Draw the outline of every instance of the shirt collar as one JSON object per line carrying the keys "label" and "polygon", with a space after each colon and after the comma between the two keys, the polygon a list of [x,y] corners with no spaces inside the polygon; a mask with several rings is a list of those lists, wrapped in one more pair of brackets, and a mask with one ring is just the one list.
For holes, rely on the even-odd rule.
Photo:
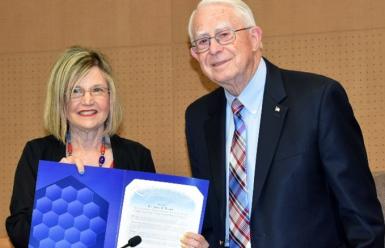
{"label": "shirt collar", "polygon": [[[262,57],[258,66],[257,70],[249,82],[238,97],[237,97],[239,101],[243,104],[246,110],[252,114],[257,113],[258,108],[260,104],[259,104],[262,100],[266,79],[266,63]],[[225,95],[227,102],[230,106],[232,102],[236,97],[232,95],[225,89]]]}

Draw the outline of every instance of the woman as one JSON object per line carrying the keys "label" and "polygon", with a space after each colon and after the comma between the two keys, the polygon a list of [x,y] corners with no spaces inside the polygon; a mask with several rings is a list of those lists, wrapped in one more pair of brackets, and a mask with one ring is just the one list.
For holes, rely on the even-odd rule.
{"label": "woman", "polygon": [[109,64],[100,53],[79,47],[74,47],[65,51],[53,67],[48,84],[48,89],[45,107],[44,120],[45,127],[50,135],[45,137],[29,141],[25,147],[16,170],[13,192],[10,208],[11,214],[6,221],[6,228],[9,236],[15,247],[27,247],[28,245],[38,163],[39,160],[58,161],[68,163],[75,163],[80,173],[84,173],[84,164],[94,166],[155,172],[154,166],[150,151],[139,143],[122,138],[115,134],[121,122],[121,111],[116,95],[116,91]]}

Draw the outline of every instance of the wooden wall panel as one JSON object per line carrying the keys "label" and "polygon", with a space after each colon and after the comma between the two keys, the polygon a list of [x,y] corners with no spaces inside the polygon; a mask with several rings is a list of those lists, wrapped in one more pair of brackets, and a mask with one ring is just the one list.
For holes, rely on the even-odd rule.
{"label": "wooden wall panel", "polygon": [[174,133],[175,153],[175,159],[174,163],[176,167],[176,174],[187,175],[191,175],[190,171],[185,138],[185,110],[187,106],[199,97],[214,89],[217,86],[212,83],[200,73],[199,65],[191,58],[187,44],[182,44],[173,46],[173,81],[174,103],[174,122],[175,126]]}
{"label": "wooden wall panel", "polygon": [[[199,0],[155,0],[77,1],[39,0],[31,2],[25,1],[2,0],[0,4],[0,83],[1,87],[0,96],[0,156],[2,160],[0,168],[0,223],[4,223],[7,214],[15,167],[26,141],[44,135],[42,120],[46,82],[50,68],[64,48],[77,44],[100,49],[111,61],[117,80],[119,94],[124,108],[124,124],[121,130],[123,136],[139,141],[151,149],[158,172],[190,176],[184,133],[184,113],[186,106],[200,96],[214,89],[215,85],[202,75],[198,64],[190,57],[188,48],[187,23],[190,13]],[[339,80],[347,90],[357,118],[363,130],[372,171],[385,171],[385,146],[384,127],[385,115],[382,110],[384,103],[385,87],[383,83],[385,52],[385,25],[383,21],[385,14],[385,2],[380,0],[330,1],[273,0],[269,1],[247,0],[257,17],[257,21],[264,31],[265,56],[280,67],[316,72]],[[0,237],[5,235],[4,225],[0,225]]]}
{"label": "wooden wall panel", "polygon": [[121,134],[126,137],[139,141],[151,149],[155,164],[159,172],[172,174],[174,171],[174,146],[173,137],[174,125],[173,118],[174,112],[172,71],[170,66],[172,63],[172,57],[171,48],[168,46],[146,47],[142,46],[140,47],[113,49],[105,49],[106,53],[110,55],[110,60],[113,61],[112,65],[116,73],[119,95],[123,105],[124,111],[124,119]]}
{"label": "wooden wall panel", "polygon": [[295,0],[288,0],[282,1],[278,0],[262,1],[246,0],[252,8],[256,17],[257,21],[265,31],[265,35],[271,36],[272,35],[276,36],[302,34],[330,32],[335,32],[353,30],[384,28],[385,5],[384,1],[378,0],[371,1],[363,0],[354,0],[356,1],[344,0],[335,1],[331,0],[315,0],[311,1]]}
{"label": "wooden wall panel", "polygon": [[191,12],[195,9],[196,5],[199,1],[198,0],[182,1],[178,1],[174,0],[173,2],[172,0],[172,35],[173,33],[172,39],[174,43],[187,43],[188,39],[187,26]]}
{"label": "wooden wall panel", "polygon": [[0,42],[0,52],[20,52],[60,50],[72,45],[78,44],[86,46],[101,47],[138,46],[149,44],[169,44],[171,40],[171,0],[131,0],[97,1],[87,0],[83,1],[69,0],[64,1],[52,0],[23,1],[1,0],[0,5],[0,28],[2,35]]}
{"label": "wooden wall panel", "polygon": [[42,124],[42,111],[45,94],[45,81],[48,75],[48,69],[53,60],[50,53],[32,53],[28,54],[2,54],[0,57],[0,83],[1,87],[0,96],[0,137],[1,141],[0,150],[0,157],[2,158],[0,164],[0,196],[1,200],[0,209],[0,236],[5,235],[5,229],[4,225],[5,217],[9,211],[9,201],[12,187],[15,168],[26,140],[36,137],[41,136],[43,131]]}

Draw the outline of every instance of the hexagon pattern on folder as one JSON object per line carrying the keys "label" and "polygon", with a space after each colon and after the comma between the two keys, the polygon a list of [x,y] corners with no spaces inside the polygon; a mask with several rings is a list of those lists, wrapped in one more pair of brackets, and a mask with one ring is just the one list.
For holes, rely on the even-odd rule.
{"label": "hexagon pattern on folder", "polygon": [[64,248],[69,247],[88,248],[92,247],[94,248],[103,247],[104,243],[108,211],[108,202],[101,197],[91,189],[74,178],[70,176],[36,191],[35,200],[35,207],[33,212],[32,223],[29,246],[30,248],[45,247],[43,248],[56,247]]}

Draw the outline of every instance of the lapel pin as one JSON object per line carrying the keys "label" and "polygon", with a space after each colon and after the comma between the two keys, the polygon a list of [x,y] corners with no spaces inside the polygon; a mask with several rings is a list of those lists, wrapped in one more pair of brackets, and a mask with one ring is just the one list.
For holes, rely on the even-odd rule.
{"label": "lapel pin", "polygon": [[280,112],[280,109],[277,105],[274,110],[276,112]]}

